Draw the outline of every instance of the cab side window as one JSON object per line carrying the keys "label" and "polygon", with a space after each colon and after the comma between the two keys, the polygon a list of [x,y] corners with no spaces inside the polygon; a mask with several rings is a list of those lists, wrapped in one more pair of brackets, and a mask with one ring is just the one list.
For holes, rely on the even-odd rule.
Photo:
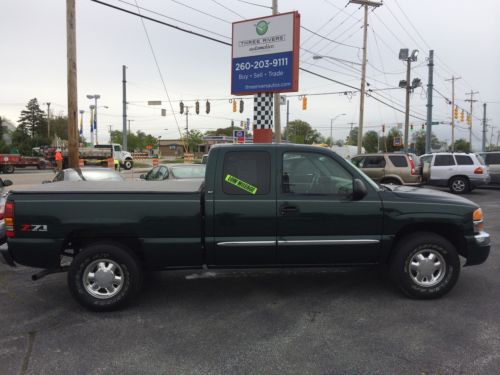
{"label": "cab side window", "polygon": [[268,194],[270,190],[271,174],[271,158],[269,153],[265,151],[234,151],[228,152],[224,155],[222,189],[225,194],[232,195],[264,195]]}
{"label": "cab side window", "polygon": [[347,195],[352,193],[352,176],[337,161],[326,155],[310,152],[287,152],[283,156],[282,192],[290,194],[323,195]]}
{"label": "cab side window", "polygon": [[384,156],[366,156],[363,164],[363,168],[384,168],[386,164],[386,162]]}
{"label": "cab side window", "polygon": [[455,161],[452,155],[436,155],[434,163],[435,166],[448,166],[455,165]]}

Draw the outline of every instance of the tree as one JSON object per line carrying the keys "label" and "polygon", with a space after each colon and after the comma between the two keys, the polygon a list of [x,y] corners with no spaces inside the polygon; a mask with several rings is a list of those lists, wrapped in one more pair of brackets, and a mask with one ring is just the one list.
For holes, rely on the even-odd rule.
{"label": "tree", "polygon": [[399,151],[404,147],[402,146],[394,146],[394,139],[398,137],[401,138],[401,142],[402,140],[402,134],[400,130],[396,128],[391,128],[388,133],[386,138],[384,139],[385,143],[385,147],[387,152]]}
{"label": "tree", "polygon": [[358,142],[358,127],[355,127],[350,130],[348,138],[346,142],[349,145],[357,146]]}
{"label": "tree", "polygon": [[364,134],[363,139],[363,145],[366,151],[366,152],[371,153],[377,152],[379,147],[378,143],[379,141],[379,137],[377,133],[377,132],[372,130]]}
{"label": "tree", "polygon": [[345,143],[342,139],[338,139],[340,140],[336,140],[334,143],[334,145],[341,147],[343,147]]}
{"label": "tree", "polygon": [[224,128],[219,128],[215,130],[210,130],[205,132],[205,135],[214,136],[227,136],[232,137],[233,135],[233,130],[244,130],[243,128],[236,126],[232,127],[232,126]]}
{"label": "tree", "polygon": [[459,152],[470,152],[470,144],[464,139],[457,139],[454,144],[454,151]]}
{"label": "tree", "polygon": [[198,130],[190,130],[186,135],[188,147],[189,152],[196,152],[198,148],[197,146],[202,143],[203,143],[203,134]]}
{"label": "tree", "polygon": [[[135,134],[131,133],[127,135],[127,145],[129,151],[140,150],[145,150],[148,145],[154,146],[158,143],[158,139],[149,134],[147,134],[139,130]],[[113,130],[111,133],[111,142],[114,143],[122,144],[122,132],[118,130]]]}
{"label": "tree", "polygon": [[300,120],[294,120],[289,122],[287,127],[285,131],[284,138],[294,143],[305,144],[324,143],[324,139],[322,135],[316,130],[312,128],[310,124],[304,121]]}
{"label": "tree", "polygon": [[38,138],[47,138],[47,122],[45,112],[41,110],[36,98],[32,98],[26,106],[26,109],[22,110],[18,122],[19,126],[26,129],[29,133],[33,139]]}
{"label": "tree", "polygon": [[9,153],[9,148],[5,142],[4,139],[4,134],[6,130],[4,127],[3,122],[4,124],[4,120],[0,115],[0,153]]}
{"label": "tree", "polygon": [[[421,155],[425,153],[426,131],[424,130],[420,130],[415,132],[412,134],[412,142],[414,143],[417,155]],[[431,150],[434,149],[439,149],[441,145],[439,140],[434,133],[431,133]]]}

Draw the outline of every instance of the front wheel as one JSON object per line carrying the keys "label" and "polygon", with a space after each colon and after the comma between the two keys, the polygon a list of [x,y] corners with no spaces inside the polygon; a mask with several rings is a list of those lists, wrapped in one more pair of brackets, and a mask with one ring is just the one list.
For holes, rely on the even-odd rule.
{"label": "front wheel", "polygon": [[129,170],[132,169],[133,165],[133,161],[129,159],[128,159],[124,161],[123,164],[125,170]]}
{"label": "front wheel", "polygon": [[396,246],[395,253],[391,262],[390,273],[393,281],[404,293],[413,298],[426,299],[438,298],[449,292],[457,282],[460,271],[460,262],[459,257],[455,248],[451,243],[441,236],[433,233],[425,232],[420,232],[401,239]]}
{"label": "front wheel", "polygon": [[84,248],[74,259],[68,272],[68,285],[73,296],[82,306],[94,311],[109,311],[119,309],[126,305],[135,294],[140,290],[142,283],[142,271],[136,258],[125,249],[114,244],[104,243],[98,243]]}
{"label": "front wheel", "polygon": [[11,174],[14,173],[15,169],[15,167],[13,165],[7,164],[3,166],[3,172],[7,174]]}
{"label": "front wheel", "polygon": [[468,179],[464,177],[455,177],[450,180],[449,187],[451,192],[457,194],[462,194],[466,193],[470,191],[470,185]]}

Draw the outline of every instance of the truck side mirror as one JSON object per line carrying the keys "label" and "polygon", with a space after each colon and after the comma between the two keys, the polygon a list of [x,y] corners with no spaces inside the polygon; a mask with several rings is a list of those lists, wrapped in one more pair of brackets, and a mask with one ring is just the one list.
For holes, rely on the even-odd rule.
{"label": "truck side mirror", "polygon": [[362,180],[360,179],[355,178],[353,181],[353,193],[352,198],[354,201],[363,199],[367,194],[367,190],[366,186]]}
{"label": "truck side mirror", "polygon": [[145,179],[146,178],[146,174],[141,174],[140,177],[140,179]]}

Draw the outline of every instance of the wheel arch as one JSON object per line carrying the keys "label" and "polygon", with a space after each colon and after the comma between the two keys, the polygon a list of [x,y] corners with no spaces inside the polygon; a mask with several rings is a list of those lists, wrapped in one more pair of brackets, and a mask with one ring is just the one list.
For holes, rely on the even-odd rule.
{"label": "wheel arch", "polygon": [[384,183],[388,181],[395,180],[399,181],[399,184],[404,185],[404,182],[400,176],[394,175],[385,175],[381,180],[381,181],[379,182]]}
{"label": "wheel arch", "polygon": [[466,256],[467,244],[462,232],[458,226],[450,223],[412,223],[414,224],[409,224],[403,227],[396,233],[388,256],[385,262],[389,263],[397,251],[397,246],[404,238],[416,233],[423,232],[430,232],[441,236],[450,242],[456,249],[459,255]]}
{"label": "wheel arch", "polygon": [[462,178],[466,179],[470,184],[470,180],[468,176],[467,175],[457,174],[452,176],[448,179],[447,183],[448,187],[449,185],[453,179],[458,178]]}

